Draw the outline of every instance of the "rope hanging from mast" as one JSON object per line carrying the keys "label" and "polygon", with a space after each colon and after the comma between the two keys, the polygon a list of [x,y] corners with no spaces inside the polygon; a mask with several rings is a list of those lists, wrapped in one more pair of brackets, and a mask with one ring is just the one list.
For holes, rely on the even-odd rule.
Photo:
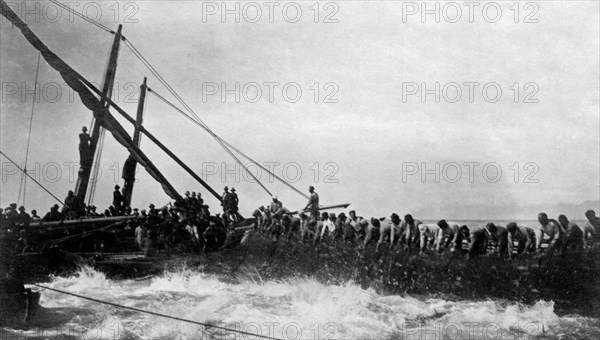
{"label": "rope hanging from mast", "polygon": [[[158,78],[158,79],[167,89],[188,111],[195,118],[194,121],[205,129],[221,146],[244,170],[248,172],[255,181],[271,196],[273,195],[249,170],[233,152],[226,146],[222,139],[215,134],[199,117],[172,87],[160,74],[129,40],[123,37],[124,43],[141,62],[147,67],[150,72]],[[149,88],[149,92],[151,92]]]}
{"label": "rope hanging from mast", "polygon": [[[214,133],[199,117],[194,111],[150,63],[129,40],[122,36],[122,40],[125,44],[132,52],[169,91],[178,101],[193,117],[191,117],[181,110],[177,109],[198,125],[204,129],[220,144],[223,149],[227,151],[234,160],[257,181],[262,188],[272,197],[272,194],[249,170],[231,150],[232,149],[261,168],[266,171],[304,197],[309,197],[268,170],[248,156]],[[96,26],[111,34],[115,34],[115,32],[102,24],[83,15],[55,0],[48,0],[62,8],[66,9],[71,13]],[[78,78],[89,88],[98,93],[93,85],[78,74]],[[105,98],[110,105],[115,106],[109,98]],[[93,192],[88,199],[93,200]]]}
{"label": "rope hanging from mast", "polygon": [[26,186],[27,176],[25,176],[27,171],[28,156],[30,147],[31,134],[34,115],[35,104],[36,100],[38,79],[40,67],[41,53],[38,53],[38,58],[37,63],[33,97],[31,110],[28,135],[23,171],[21,175],[21,183],[17,200],[17,204],[20,200],[22,190],[23,194],[23,206],[27,205],[26,204]]}
{"label": "rope hanging from mast", "polygon": [[[300,195],[308,199],[309,199],[308,195],[307,195],[299,190],[283,179],[278,176],[262,165],[258,162],[248,156],[232,145],[228,142],[223,139],[219,136],[215,134],[214,136],[230,148],[234,150],[243,157],[259,167],[290,188]],[[158,98],[162,101],[181,114],[193,122],[197,125],[206,130],[207,129],[206,125],[202,125],[172,103],[152,89],[148,87],[148,92],[152,93]],[[256,180],[253,174],[246,169],[255,180]]]}
{"label": "rope hanging from mast", "polygon": [[84,15],[77,12],[73,9],[57,1],[53,0],[49,0],[49,1],[66,10],[81,18],[89,23],[90,23],[111,34],[115,34],[116,32],[112,30],[100,23]]}

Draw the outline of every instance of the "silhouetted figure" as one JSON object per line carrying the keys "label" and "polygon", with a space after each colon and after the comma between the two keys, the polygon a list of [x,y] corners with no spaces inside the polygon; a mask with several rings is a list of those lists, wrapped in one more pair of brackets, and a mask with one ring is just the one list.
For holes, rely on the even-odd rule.
{"label": "silhouetted figure", "polygon": [[125,200],[125,198],[122,194],[120,190],[119,191],[120,187],[121,186],[117,185],[113,188],[115,189],[113,193],[113,200],[112,204],[114,208],[118,214],[122,213],[122,212],[124,208],[123,204]]}
{"label": "silhouetted figure", "polygon": [[137,162],[131,155],[129,155],[123,166],[122,173],[122,177],[124,181],[123,194],[127,196],[131,195],[133,184],[135,181],[135,174]]}
{"label": "silhouetted figure", "polygon": [[60,221],[63,219],[63,215],[59,210],[59,206],[60,205],[56,204],[54,206],[50,208],[50,212],[49,212],[43,217],[43,221],[47,222],[54,221]]}
{"label": "silhouetted figure", "polygon": [[77,218],[79,215],[82,205],[78,197],[73,194],[75,193],[71,190],[69,190],[68,194],[64,201],[65,206],[63,208],[63,214],[64,214],[69,218]]}
{"label": "silhouetted figure", "polygon": [[80,165],[81,168],[85,168],[87,167],[89,162],[90,144],[90,136],[87,132],[87,127],[83,126],[85,127],[82,127],[82,131],[79,135],[79,141]]}

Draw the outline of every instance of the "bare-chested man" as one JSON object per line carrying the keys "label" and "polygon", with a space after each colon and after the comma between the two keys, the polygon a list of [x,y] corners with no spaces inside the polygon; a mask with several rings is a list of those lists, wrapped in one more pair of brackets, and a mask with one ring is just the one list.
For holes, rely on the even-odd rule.
{"label": "bare-chested man", "polygon": [[547,235],[549,237],[548,244],[548,250],[556,249],[562,245],[564,236],[564,231],[560,224],[555,220],[549,219],[546,213],[542,212],[538,214],[538,220],[540,227],[537,231],[536,235],[536,239],[537,243],[536,248],[539,251],[544,240],[544,235]]}

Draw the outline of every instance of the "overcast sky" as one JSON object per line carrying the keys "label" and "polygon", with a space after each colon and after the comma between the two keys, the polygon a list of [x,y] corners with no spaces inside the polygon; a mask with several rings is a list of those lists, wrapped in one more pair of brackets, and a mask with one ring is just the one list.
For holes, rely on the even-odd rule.
{"label": "overcast sky", "polygon": [[[421,2],[362,1],[319,3],[300,1],[301,15],[293,3],[282,2],[271,8],[261,2],[240,4],[239,24],[233,13],[221,18],[220,2],[180,1],[144,1],[119,4],[118,12],[113,2],[80,3],[74,7],[113,29],[123,22],[123,33],[216,133],[260,162],[278,162],[274,173],[296,182],[292,184],[304,192],[314,184],[323,204],[352,203],[351,207],[366,216],[385,216],[393,212],[419,214],[419,218],[488,218],[506,218],[506,207],[520,207],[535,204],[578,203],[599,198],[599,5],[597,1],[520,3],[518,10],[507,2],[478,3],[470,19],[468,7],[459,2],[457,6],[440,6],[440,22],[436,23],[434,13],[421,18]],[[35,107],[28,167],[47,188],[61,198],[76,184],[69,174],[70,165],[78,162],[78,134],[82,126],[90,124],[92,115],[75,97],[71,98],[58,73],[42,60],[39,79],[42,96]],[[223,175],[222,168],[233,169],[235,162],[210,136],[150,94],[146,103],[145,126],[202,176],[220,193],[224,185],[237,188],[243,214],[249,215],[254,208],[270,201],[269,195],[240,172]],[[22,92],[33,89],[38,52],[4,18],[0,27],[1,39],[0,69],[2,81],[0,149],[18,162],[24,161],[33,95]],[[30,28],[56,53],[90,81],[101,83],[113,36],[76,17],[72,20],[64,9],[57,17],[55,5],[40,1],[40,20],[18,7]],[[176,102],[125,45],[120,48],[115,100],[134,117],[137,98],[134,88],[147,76],[149,86],[172,101]],[[107,133],[94,205],[103,209],[111,203],[115,173],[127,156],[126,151]],[[180,192],[200,190],[214,212],[218,206],[215,199],[146,138],[142,138],[142,148]],[[169,200],[157,183],[140,170],[132,205],[146,208],[150,202],[162,204]],[[20,178],[3,157],[0,207],[17,200]],[[261,177],[267,188],[293,210],[304,206],[307,200],[285,186],[268,180],[266,172]],[[56,202],[30,180],[27,185],[27,207],[45,211]],[[439,82],[439,103],[431,92],[422,98],[422,89],[434,90]],[[230,91],[222,102],[220,90],[213,85],[224,83]],[[235,103],[235,84],[240,83],[240,103]],[[423,178],[423,165],[431,171]],[[256,83],[263,93],[257,99]],[[132,126],[119,118],[129,132]],[[56,84],[60,84],[61,95],[57,97]],[[281,93],[287,83],[287,98]],[[227,2],[231,10],[237,2]]]}

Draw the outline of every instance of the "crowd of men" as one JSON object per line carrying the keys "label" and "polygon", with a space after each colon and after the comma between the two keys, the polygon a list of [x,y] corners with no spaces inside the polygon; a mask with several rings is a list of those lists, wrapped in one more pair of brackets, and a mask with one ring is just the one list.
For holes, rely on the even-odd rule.
{"label": "crowd of men", "polygon": [[[297,216],[289,211],[275,195],[268,207],[261,206],[253,212],[255,230],[277,241],[283,237],[288,240],[295,239],[302,242],[311,242],[316,246],[321,243],[336,245],[345,243],[364,248],[374,243],[376,251],[380,251],[382,247],[416,249],[423,253],[430,251],[441,252],[445,250],[477,256],[492,251],[510,256],[543,250],[543,243],[547,243],[546,249],[561,252],[575,251],[600,245],[600,219],[592,209],[585,212],[586,224],[581,227],[568,219],[565,215],[560,215],[557,220],[550,218],[543,212],[538,215],[539,226],[535,229],[512,221],[505,226],[499,226],[492,222],[472,230],[468,226],[442,219],[436,223],[425,223],[406,214],[403,219],[396,213],[392,213],[389,219],[381,218],[362,218],[353,210],[346,214],[320,212],[319,197],[312,186],[308,188],[310,195],[306,206]],[[163,248],[179,247],[191,250],[213,250],[223,245],[234,224],[243,220],[238,207],[239,199],[234,188],[225,187],[221,198],[222,214],[211,214],[200,193],[186,191],[183,199],[158,210],[152,203],[147,210],[127,207],[123,205],[124,198],[117,185],[113,194],[113,204],[102,213],[98,213],[95,206],[85,206],[70,190],[61,211],[56,204],[41,218],[34,209],[29,215],[24,207],[12,204],[4,210],[0,209],[0,224],[25,226],[34,221],[61,221],[70,219],[130,216],[127,227],[135,230],[135,241],[140,248],[150,252]]]}
{"label": "crowd of men", "polygon": [[585,212],[586,224],[581,227],[568,219],[566,215],[560,215],[557,220],[549,218],[544,212],[538,214],[539,227],[533,228],[513,221],[502,227],[491,222],[480,228],[471,229],[466,225],[444,220],[433,223],[425,223],[408,214],[402,220],[397,213],[392,213],[389,219],[381,218],[365,218],[358,216],[353,209],[347,215],[343,212],[339,214],[325,212],[319,213],[319,198],[311,185],[309,201],[304,210],[294,217],[275,196],[268,207],[261,206],[253,212],[253,216],[258,230],[276,241],[283,236],[288,239],[296,238],[304,242],[311,242],[316,245],[323,242],[333,245],[347,243],[363,248],[375,243],[377,252],[385,246],[390,248],[401,247],[408,249],[417,249],[422,253],[430,251],[441,252],[447,250],[460,254],[467,253],[471,256],[477,256],[492,251],[512,257],[528,252],[543,251],[543,243],[547,244],[546,250],[561,252],[575,251],[600,245],[600,219],[592,209]]}
{"label": "crowd of men", "polygon": [[[126,229],[134,230],[136,244],[143,250],[150,254],[162,249],[180,248],[186,250],[210,251],[215,250],[223,245],[230,231],[229,227],[242,218],[237,209],[238,200],[234,187],[223,200],[223,214],[211,214],[200,193],[186,191],[183,199],[158,209],[153,203],[146,209],[131,208],[123,204],[124,198],[117,184],[113,193],[113,204],[102,213],[98,213],[95,206],[82,204],[72,191],[68,192],[62,208],[57,204],[51,207],[49,212],[41,218],[34,209],[28,214],[24,205],[18,208],[15,202],[5,209],[0,209],[0,229],[19,233],[19,253],[26,249],[28,227],[33,222],[58,222],[72,220],[82,220],[94,218],[119,217],[128,217]],[[65,235],[78,232],[65,228]]]}

